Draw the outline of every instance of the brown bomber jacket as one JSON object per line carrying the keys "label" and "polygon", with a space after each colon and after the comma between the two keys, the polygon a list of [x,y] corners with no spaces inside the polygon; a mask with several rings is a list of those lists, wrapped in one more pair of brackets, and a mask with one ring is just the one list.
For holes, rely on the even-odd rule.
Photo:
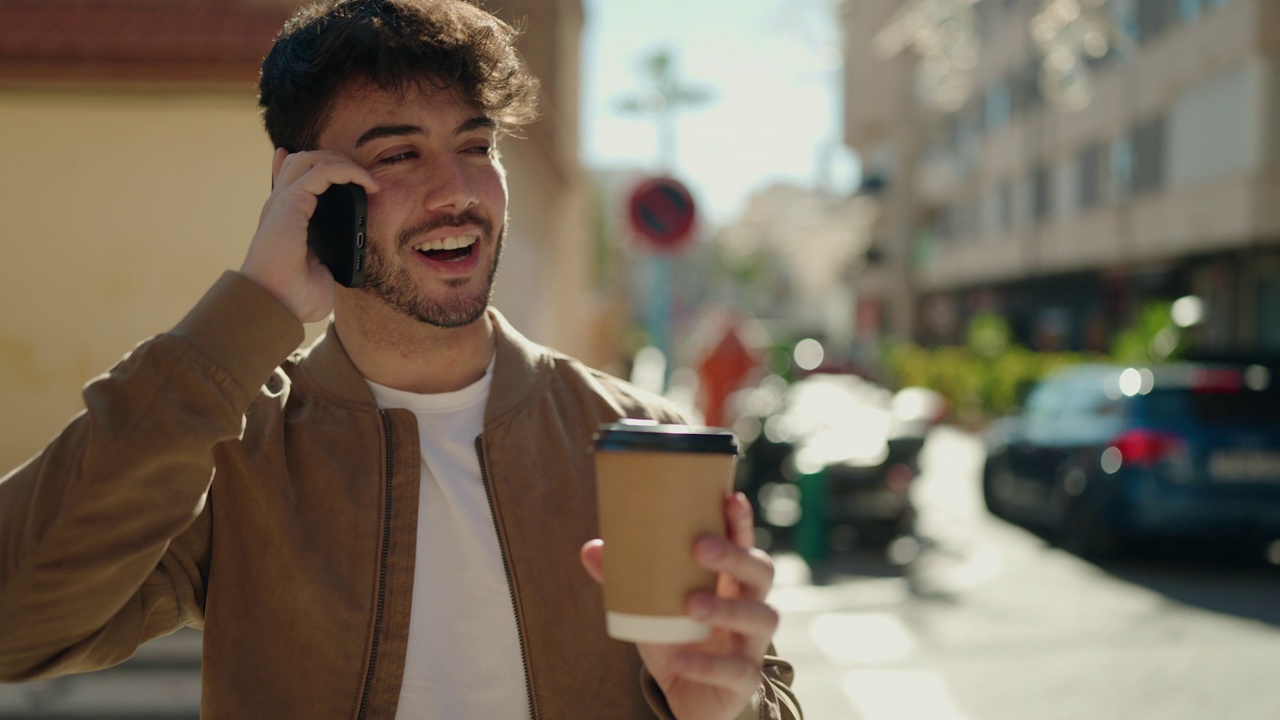
{"label": "brown bomber jacket", "polygon": [[[143,343],[84,390],[86,409],[41,453],[0,481],[0,681],[19,681],[107,667],[129,658],[141,643],[186,626],[203,628],[202,718],[394,718],[404,660],[413,580],[419,464],[416,422],[409,411],[380,409],[336,338],[328,337],[301,354],[302,326],[284,307],[243,276],[228,271],[173,330]],[[605,637],[600,592],[578,563],[579,546],[597,534],[588,442],[596,424],[630,416],[679,421],[678,413],[659,400],[522,338],[495,312],[498,351],[483,435],[476,441],[512,590],[534,719],[669,717],[659,690],[644,673],[634,647]],[[758,691],[744,718],[799,718],[788,663],[769,655]]]}

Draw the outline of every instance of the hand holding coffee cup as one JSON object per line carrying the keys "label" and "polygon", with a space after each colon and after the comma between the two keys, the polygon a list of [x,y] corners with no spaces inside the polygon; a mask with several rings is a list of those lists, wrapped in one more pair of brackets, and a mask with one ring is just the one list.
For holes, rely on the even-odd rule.
{"label": "hand holding coffee cup", "polygon": [[607,633],[617,639],[648,643],[688,643],[707,639],[711,628],[685,614],[685,599],[696,590],[715,592],[716,574],[696,564],[692,549],[699,536],[725,534],[724,503],[732,488],[739,441],[726,429],[625,421],[601,427],[596,436],[594,457],[596,466],[600,530],[606,549],[603,565]]}
{"label": "hand holding coffee cup", "polygon": [[[611,484],[607,478],[619,478],[609,457],[630,465],[620,453],[635,451],[662,453],[672,451],[600,442],[610,438],[605,425],[597,437],[598,478],[600,486],[601,538],[586,542],[580,551],[584,570],[605,587],[606,629],[611,636],[633,641],[649,676],[656,682],[675,718],[737,718],[760,692],[766,669],[786,666],[768,655],[779,620],[778,612],[765,601],[773,584],[773,564],[767,553],[754,547],[754,525],[752,507],[743,493],[731,493],[736,440],[708,453],[716,472],[693,473],[707,482],[676,482],[675,496],[645,510],[625,496],[619,500],[611,491],[620,487],[657,488],[649,480],[668,477],[672,464],[628,475],[638,482]],[[675,510],[707,503],[680,495],[691,484],[713,487],[708,533],[682,532],[661,552],[672,557],[641,575],[628,575],[625,544],[637,549],[631,552],[652,560],[657,551],[649,533],[615,533],[609,518],[657,517],[658,521],[635,524],[647,529],[676,527]],[[660,441],[662,445],[672,440],[696,440],[697,433],[710,431],[723,442],[733,434],[717,429],[649,424],[652,433],[677,435]],[[713,576],[711,584],[674,588],[672,566],[692,560],[694,567]],[[625,598],[659,596],[667,598],[656,611],[651,607],[634,608]],[[650,583],[636,582],[642,589],[629,596],[625,590],[626,578],[647,577]],[[623,422],[621,430],[637,430],[636,421]],[[657,440],[656,436],[628,436],[632,440]],[[686,446],[673,454],[680,457],[689,454]],[[668,586],[657,592],[654,583]],[[662,498],[660,488],[653,495]]]}

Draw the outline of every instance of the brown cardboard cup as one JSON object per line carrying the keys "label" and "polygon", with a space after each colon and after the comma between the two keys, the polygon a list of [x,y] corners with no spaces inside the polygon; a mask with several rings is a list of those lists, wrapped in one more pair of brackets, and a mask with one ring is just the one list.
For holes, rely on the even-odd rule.
{"label": "brown cardboard cup", "polygon": [[715,591],[715,574],[700,567],[691,556],[696,537],[705,534],[724,535],[724,498],[732,490],[738,443],[733,434],[725,429],[625,421],[601,427],[594,440],[600,529],[604,544],[604,589],[607,634],[615,639],[651,643],[681,643],[701,641],[710,635],[710,627],[687,616],[683,604],[688,593],[700,589]]}

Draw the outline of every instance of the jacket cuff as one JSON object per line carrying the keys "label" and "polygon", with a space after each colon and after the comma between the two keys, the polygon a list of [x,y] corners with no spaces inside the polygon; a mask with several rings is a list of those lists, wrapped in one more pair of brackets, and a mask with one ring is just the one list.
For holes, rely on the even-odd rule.
{"label": "jacket cuff", "polygon": [[[642,666],[640,679],[643,696],[651,709],[659,720],[676,720],[662,691],[655,680],[646,668]],[[746,707],[736,716],[735,720],[758,720],[762,717],[761,708],[763,703],[764,688],[768,680],[764,680],[761,685],[756,689]]]}
{"label": "jacket cuff", "polygon": [[170,334],[183,339],[213,363],[224,370],[242,386],[248,396],[256,392],[290,353],[297,349],[305,338],[303,324],[291,311],[256,283],[238,272],[226,271],[201,299],[173,329]]}

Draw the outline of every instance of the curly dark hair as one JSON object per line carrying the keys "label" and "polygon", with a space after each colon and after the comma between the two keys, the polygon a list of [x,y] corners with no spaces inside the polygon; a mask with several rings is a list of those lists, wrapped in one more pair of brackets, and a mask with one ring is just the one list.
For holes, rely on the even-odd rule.
{"label": "curly dark hair", "polygon": [[462,0],[326,0],[301,8],[283,27],[262,66],[258,97],[268,135],[275,146],[295,151],[315,149],[337,92],[350,82],[370,82],[384,91],[403,94],[413,87],[457,90],[468,102],[497,121],[499,130],[509,133],[535,119],[539,85],[515,47],[518,32],[505,22]]}

